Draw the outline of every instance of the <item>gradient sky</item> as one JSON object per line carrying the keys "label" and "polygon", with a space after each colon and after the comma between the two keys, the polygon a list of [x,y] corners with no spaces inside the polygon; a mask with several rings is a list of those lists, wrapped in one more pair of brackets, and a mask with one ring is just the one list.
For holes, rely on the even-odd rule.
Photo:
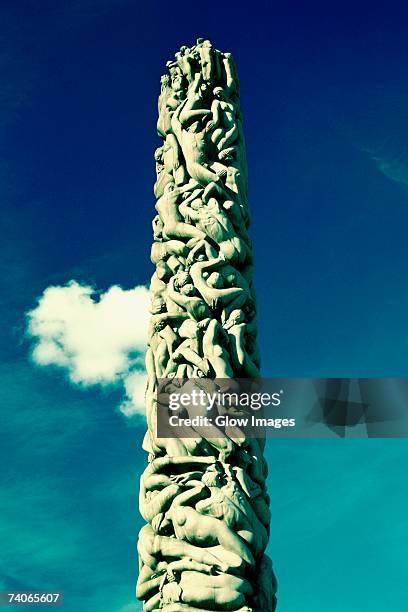
{"label": "gradient sky", "polygon": [[[3,467],[0,500],[0,588],[63,590],[66,612],[129,612],[140,609],[132,602],[137,563],[134,543],[139,525],[136,494],[145,457],[140,449],[145,423],[126,420],[117,410],[119,390],[82,390],[69,385],[63,372],[34,367],[30,362],[25,317],[45,288],[75,279],[104,291],[115,283],[127,288],[146,283],[153,269],[149,261],[153,198],[156,104],[162,67],[181,44],[192,44],[197,36],[209,37],[217,48],[233,52],[240,74],[249,166],[261,344],[264,376],[406,376],[408,359],[408,293],[406,289],[408,253],[408,100],[406,7],[353,6],[337,10],[323,5],[253,2],[131,2],[126,0],[2,1],[0,9],[2,28],[0,119],[2,254],[0,262],[4,288],[0,302],[2,333],[0,460]],[[407,445],[405,440],[281,440],[268,444],[273,522],[270,550],[280,583],[281,612],[407,611]]]}

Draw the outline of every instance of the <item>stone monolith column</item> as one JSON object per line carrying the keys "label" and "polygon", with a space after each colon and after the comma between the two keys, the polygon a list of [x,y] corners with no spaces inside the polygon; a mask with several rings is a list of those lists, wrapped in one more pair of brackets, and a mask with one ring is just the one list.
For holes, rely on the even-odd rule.
{"label": "stone monolith column", "polygon": [[191,48],[183,46],[167,64],[167,73],[161,77],[157,129],[163,143],[155,152],[157,178],[154,187],[157,213],[153,220],[154,239],[150,258],[156,267],[151,282],[152,314],[146,363],[148,378],[146,401],[148,430],[143,443],[150,459],[141,480],[140,511],[147,523],[141,530],[138,543],[139,565],[137,597],[144,601],[144,611],[162,610],[166,612],[224,610],[272,612],[276,604],[276,584],[270,559],[264,552],[268,541],[270,516],[268,496],[265,487],[267,468],[263,455],[264,441],[255,438],[207,439],[201,435],[191,438],[169,439],[156,436],[158,379],[209,379],[258,378],[260,365],[256,339],[256,307],[252,279],[252,250],[248,230],[250,219],[247,196],[247,172],[237,72],[231,54],[217,51],[209,40],[199,39]]}

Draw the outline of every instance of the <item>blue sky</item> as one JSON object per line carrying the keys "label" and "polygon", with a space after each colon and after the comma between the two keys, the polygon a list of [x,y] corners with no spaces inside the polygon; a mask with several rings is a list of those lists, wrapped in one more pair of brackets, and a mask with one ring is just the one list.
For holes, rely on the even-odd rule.
{"label": "blue sky", "polygon": [[[147,282],[152,270],[149,260],[153,198],[156,101],[163,64],[179,46],[204,34],[220,49],[232,51],[239,67],[248,154],[263,372],[265,376],[405,376],[408,359],[407,311],[408,211],[408,105],[406,7],[328,6],[255,2],[205,4],[95,0],[3,2],[0,11],[4,34],[0,63],[3,72],[0,129],[2,250],[1,269],[4,286],[0,303],[4,332],[2,336],[0,457],[2,463],[0,584],[7,588],[64,590],[66,610],[130,612],[137,567],[135,541],[140,522],[137,511],[138,478],[146,460],[141,450],[144,421],[125,418],[119,411],[121,388],[72,386],[64,370],[34,367],[30,360],[25,315],[47,287],[75,280],[105,291],[117,283],[127,290]],[[407,610],[406,465],[408,450],[405,440],[281,440],[268,444],[273,522],[270,548],[280,583],[280,609],[284,612]]]}

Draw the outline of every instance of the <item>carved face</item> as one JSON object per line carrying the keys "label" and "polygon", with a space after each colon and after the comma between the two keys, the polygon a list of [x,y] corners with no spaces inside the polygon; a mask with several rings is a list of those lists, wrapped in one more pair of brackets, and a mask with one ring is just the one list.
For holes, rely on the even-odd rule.
{"label": "carved face", "polygon": [[208,277],[207,282],[207,283],[210,287],[217,288],[221,288],[223,285],[223,280],[219,272],[214,272]]}
{"label": "carved face", "polygon": [[166,262],[162,261],[160,261],[157,266],[157,275],[159,279],[164,281],[168,280],[171,276],[171,271],[169,267]]}
{"label": "carved face", "polygon": [[201,199],[199,198],[197,198],[191,202],[191,208],[195,210],[197,210],[203,207],[203,203]]}
{"label": "carved face", "polygon": [[161,78],[161,93],[167,89],[170,85],[170,79],[169,75],[163,75]]}
{"label": "carved face", "polygon": [[175,187],[175,185],[174,181],[170,181],[165,187],[164,189],[164,193],[166,194],[171,192],[174,191]]}
{"label": "carved face", "polygon": [[178,287],[181,287],[188,283],[190,279],[188,272],[184,271],[185,270],[180,270],[176,275],[175,280],[176,278],[176,283]]}
{"label": "carved face", "polygon": [[173,91],[179,91],[183,89],[183,77],[181,73],[179,72],[175,72],[172,76],[171,82],[172,86]]}
{"label": "carved face", "polygon": [[244,322],[245,320],[245,315],[243,311],[239,309],[235,309],[237,310],[232,311],[230,315],[229,321],[235,323],[233,324],[238,324]]}
{"label": "carved face", "polygon": [[153,220],[152,224],[154,239],[157,241],[161,240],[162,238],[163,223],[159,215],[156,215],[154,219]]}
{"label": "carved face", "polygon": [[164,300],[161,298],[155,298],[152,300],[151,309],[151,313],[154,314],[159,314],[165,311],[166,306]]}
{"label": "carved face", "polygon": [[163,330],[165,326],[166,325],[164,321],[157,321],[159,322],[155,322],[153,326],[154,332],[157,333]]}
{"label": "carved face", "polygon": [[201,480],[206,486],[211,487],[220,487],[224,484],[222,475],[220,472],[218,467],[214,465],[210,465],[206,470],[203,475]]}
{"label": "carved face", "polygon": [[180,288],[180,293],[186,296],[194,296],[195,294],[195,289],[194,285],[190,283],[187,283]]}
{"label": "carved face", "polygon": [[156,162],[161,162],[163,158],[163,146],[156,148],[155,152],[154,153],[154,158]]}

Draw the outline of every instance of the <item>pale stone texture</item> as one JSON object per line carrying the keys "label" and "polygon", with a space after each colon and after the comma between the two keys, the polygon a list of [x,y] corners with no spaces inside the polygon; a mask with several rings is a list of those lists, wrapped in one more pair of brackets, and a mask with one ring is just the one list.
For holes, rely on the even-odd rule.
{"label": "pale stone texture", "polygon": [[252,253],[248,230],[250,219],[247,197],[247,174],[237,71],[231,54],[217,51],[208,40],[199,39],[191,48],[183,47],[167,65],[168,72],[161,79],[157,128],[163,143],[155,152],[157,178],[154,188],[157,214],[153,221],[154,241],[150,256],[156,268],[151,281],[152,314],[146,363],[148,378],[146,401],[148,427],[143,446],[149,454],[149,464],[142,476],[140,494],[140,510],[148,524],[141,530],[138,543],[139,561],[138,598],[144,601],[144,611],[163,610],[167,612],[210,610],[227,610],[269,612],[276,608],[276,582],[269,557],[264,553],[269,534],[269,499],[265,489],[267,467],[263,455],[264,440],[248,439],[165,439],[156,437],[157,380],[164,377],[197,378],[258,377],[260,364],[256,340],[256,309],[252,278]]}

